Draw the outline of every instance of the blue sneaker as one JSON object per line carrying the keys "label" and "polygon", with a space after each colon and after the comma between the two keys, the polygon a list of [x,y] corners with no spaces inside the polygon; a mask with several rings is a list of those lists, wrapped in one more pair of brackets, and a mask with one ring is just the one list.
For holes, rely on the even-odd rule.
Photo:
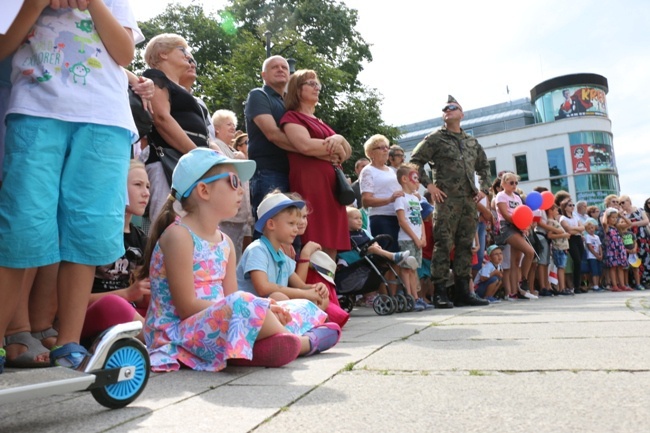
{"label": "blue sneaker", "polygon": [[426,303],[420,298],[416,300],[414,306],[413,311],[423,311],[428,308],[427,307]]}
{"label": "blue sneaker", "polygon": [[495,303],[500,303],[501,301],[501,300],[494,297],[489,297],[485,298],[490,304]]}

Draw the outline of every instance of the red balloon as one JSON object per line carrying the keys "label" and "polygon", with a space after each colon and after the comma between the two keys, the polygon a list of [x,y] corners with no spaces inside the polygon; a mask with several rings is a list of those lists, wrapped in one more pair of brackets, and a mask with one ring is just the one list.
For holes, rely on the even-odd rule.
{"label": "red balloon", "polygon": [[533,213],[529,206],[521,205],[516,207],[512,215],[512,220],[515,226],[522,230],[527,229],[532,224],[533,220]]}
{"label": "red balloon", "polygon": [[541,193],[542,199],[542,203],[540,207],[541,210],[545,210],[549,209],[553,206],[555,197],[554,198],[554,194],[550,191],[545,191]]}

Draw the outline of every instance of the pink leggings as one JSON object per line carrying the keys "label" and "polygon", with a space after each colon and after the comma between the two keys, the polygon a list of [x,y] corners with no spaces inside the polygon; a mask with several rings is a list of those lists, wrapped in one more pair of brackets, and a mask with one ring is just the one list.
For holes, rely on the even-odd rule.
{"label": "pink leggings", "polygon": [[88,308],[86,314],[81,336],[82,339],[91,338],[96,336],[105,330],[112,326],[133,321],[138,311],[126,300],[119,296],[109,294],[92,303]]}

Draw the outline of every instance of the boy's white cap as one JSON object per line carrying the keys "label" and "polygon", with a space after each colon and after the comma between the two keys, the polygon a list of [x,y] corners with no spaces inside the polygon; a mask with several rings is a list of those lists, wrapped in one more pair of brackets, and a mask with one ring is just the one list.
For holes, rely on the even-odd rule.
{"label": "boy's white cap", "polygon": [[310,262],[314,269],[325,279],[330,283],[335,284],[334,278],[336,270],[336,264],[329,255],[322,251],[315,251],[310,257]]}
{"label": "boy's white cap", "polygon": [[176,199],[179,200],[195,186],[195,183],[199,181],[213,166],[225,164],[233,164],[237,172],[239,179],[243,182],[247,181],[251,178],[255,171],[256,165],[255,161],[249,160],[239,160],[231,159],[209,148],[196,148],[187,153],[180,158],[172,174],[172,183],[171,187],[175,192]]}
{"label": "boy's white cap", "polygon": [[619,212],[616,208],[610,207],[605,210],[605,215],[608,216],[615,213],[618,214]]}
{"label": "boy's white cap", "polygon": [[262,233],[265,225],[268,220],[273,217],[282,210],[291,206],[295,206],[301,209],[305,206],[305,202],[300,200],[293,200],[284,194],[279,193],[269,195],[261,202],[257,209],[258,220],[255,224],[255,230]]}

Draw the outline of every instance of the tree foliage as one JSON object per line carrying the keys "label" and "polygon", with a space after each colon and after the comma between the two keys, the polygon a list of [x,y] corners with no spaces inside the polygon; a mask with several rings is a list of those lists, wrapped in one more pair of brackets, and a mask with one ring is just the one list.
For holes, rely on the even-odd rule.
{"label": "tree foliage", "polygon": [[[187,6],[172,3],[163,13],[139,25],[147,40],[160,33],[176,33],[184,37],[192,48],[198,64],[196,94],[204,100],[211,111],[226,107],[238,115],[240,130],[244,127],[243,105],[250,89],[261,86],[261,66],[266,56],[266,31],[271,32],[271,54],[296,59],[297,69],[315,69],[324,86],[316,114],[349,140],[354,150],[353,156],[344,168],[351,173],[354,161],[363,155],[362,145],[367,137],[380,132],[392,141],[398,137],[400,130],[384,123],[381,118],[381,97],[375,89],[368,88],[358,81],[358,75],[363,69],[363,62],[373,61],[369,46],[355,28],[358,20],[357,11],[335,0],[232,0],[228,6],[214,14],[207,14],[198,2]],[[136,70],[144,69],[144,62],[135,65]]]}

